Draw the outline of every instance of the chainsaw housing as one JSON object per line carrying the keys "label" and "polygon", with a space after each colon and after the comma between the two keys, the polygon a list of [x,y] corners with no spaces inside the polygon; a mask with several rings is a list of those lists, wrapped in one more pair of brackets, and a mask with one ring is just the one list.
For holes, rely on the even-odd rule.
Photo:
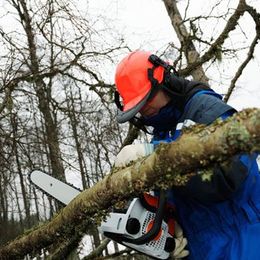
{"label": "chainsaw housing", "polygon": [[[106,220],[101,223],[99,230],[103,235],[117,242],[135,250],[150,256],[157,259],[166,259],[170,257],[170,252],[174,250],[175,244],[173,236],[170,231],[174,229],[174,227],[169,227],[175,222],[171,221],[166,221],[162,218],[159,223],[155,223],[156,217],[157,212],[153,212],[145,208],[140,198],[134,198],[131,202],[125,213],[116,212],[112,212],[107,216]],[[145,238],[146,234],[148,234],[155,225],[160,225],[156,229],[157,231],[149,238]],[[145,239],[139,239],[143,237]]]}

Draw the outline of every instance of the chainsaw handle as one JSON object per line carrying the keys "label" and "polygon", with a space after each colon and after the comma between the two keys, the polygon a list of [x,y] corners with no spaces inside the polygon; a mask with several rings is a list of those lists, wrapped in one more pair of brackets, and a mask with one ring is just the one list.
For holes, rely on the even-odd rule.
{"label": "chainsaw handle", "polygon": [[125,242],[134,244],[139,245],[147,243],[154,239],[158,234],[161,228],[162,223],[163,219],[165,206],[166,202],[166,195],[164,191],[160,191],[159,195],[158,206],[157,210],[155,213],[155,217],[154,222],[152,227],[147,233],[143,235],[138,238],[128,238],[121,235],[110,232],[104,232],[104,235],[120,243],[121,242]]}

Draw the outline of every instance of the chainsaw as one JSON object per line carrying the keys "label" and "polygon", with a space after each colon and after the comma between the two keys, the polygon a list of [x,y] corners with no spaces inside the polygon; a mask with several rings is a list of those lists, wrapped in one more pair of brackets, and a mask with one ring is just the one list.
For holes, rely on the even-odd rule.
{"label": "chainsaw", "polygon": [[[114,209],[98,227],[99,232],[105,236],[125,246],[135,250],[155,259],[167,259],[170,257],[170,253],[175,249],[174,230],[174,207],[168,203],[165,192],[159,192],[158,196],[154,196],[149,193],[145,193],[141,196],[133,199],[129,201],[124,209]],[[68,205],[81,191],[69,184],[63,182],[40,170],[34,170],[28,175],[31,182],[44,192],[66,205]]]}

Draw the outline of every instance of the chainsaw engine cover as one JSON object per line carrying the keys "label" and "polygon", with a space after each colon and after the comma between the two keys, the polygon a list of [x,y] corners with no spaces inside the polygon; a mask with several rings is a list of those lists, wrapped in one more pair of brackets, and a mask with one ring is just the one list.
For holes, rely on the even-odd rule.
{"label": "chainsaw engine cover", "polygon": [[141,202],[139,198],[135,198],[131,201],[130,205],[125,213],[121,213],[113,212],[108,215],[105,221],[102,222],[98,230],[105,236],[111,239],[128,247],[157,259],[166,259],[170,257],[170,252],[174,250],[175,245],[173,235],[170,231],[174,229],[174,227],[170,227],[168,226],[174,224],[174,222],[167,222],[163,219],[157,233],[153,238],[143,244],[138,244],[127,242],[132,239],[137,239],[144,235],[150,231],[154,224],[156,213],[150,211],[145,208]]}

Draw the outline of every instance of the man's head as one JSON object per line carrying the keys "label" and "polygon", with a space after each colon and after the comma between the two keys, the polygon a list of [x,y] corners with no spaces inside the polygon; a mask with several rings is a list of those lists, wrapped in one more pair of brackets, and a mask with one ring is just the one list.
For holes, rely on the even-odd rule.
{"label": "man's head", "polygon": [[[143,115],[148,115],[158,113],[160,108],[166,104],[170,100],[166,100],[167,96],[163,91],[164,86],[163,83],[166,71],[169,71],[173,68],[156,56],[146,51],[134,51],[129,54],[118,64],[115,75],[115,82],[117,90],[116,98],[116,102],[120,110],[116,120],[120,123],[123,123],[130,120],[140,111]],[[121,96],[123,105],[120,105],[119,98]]]}

